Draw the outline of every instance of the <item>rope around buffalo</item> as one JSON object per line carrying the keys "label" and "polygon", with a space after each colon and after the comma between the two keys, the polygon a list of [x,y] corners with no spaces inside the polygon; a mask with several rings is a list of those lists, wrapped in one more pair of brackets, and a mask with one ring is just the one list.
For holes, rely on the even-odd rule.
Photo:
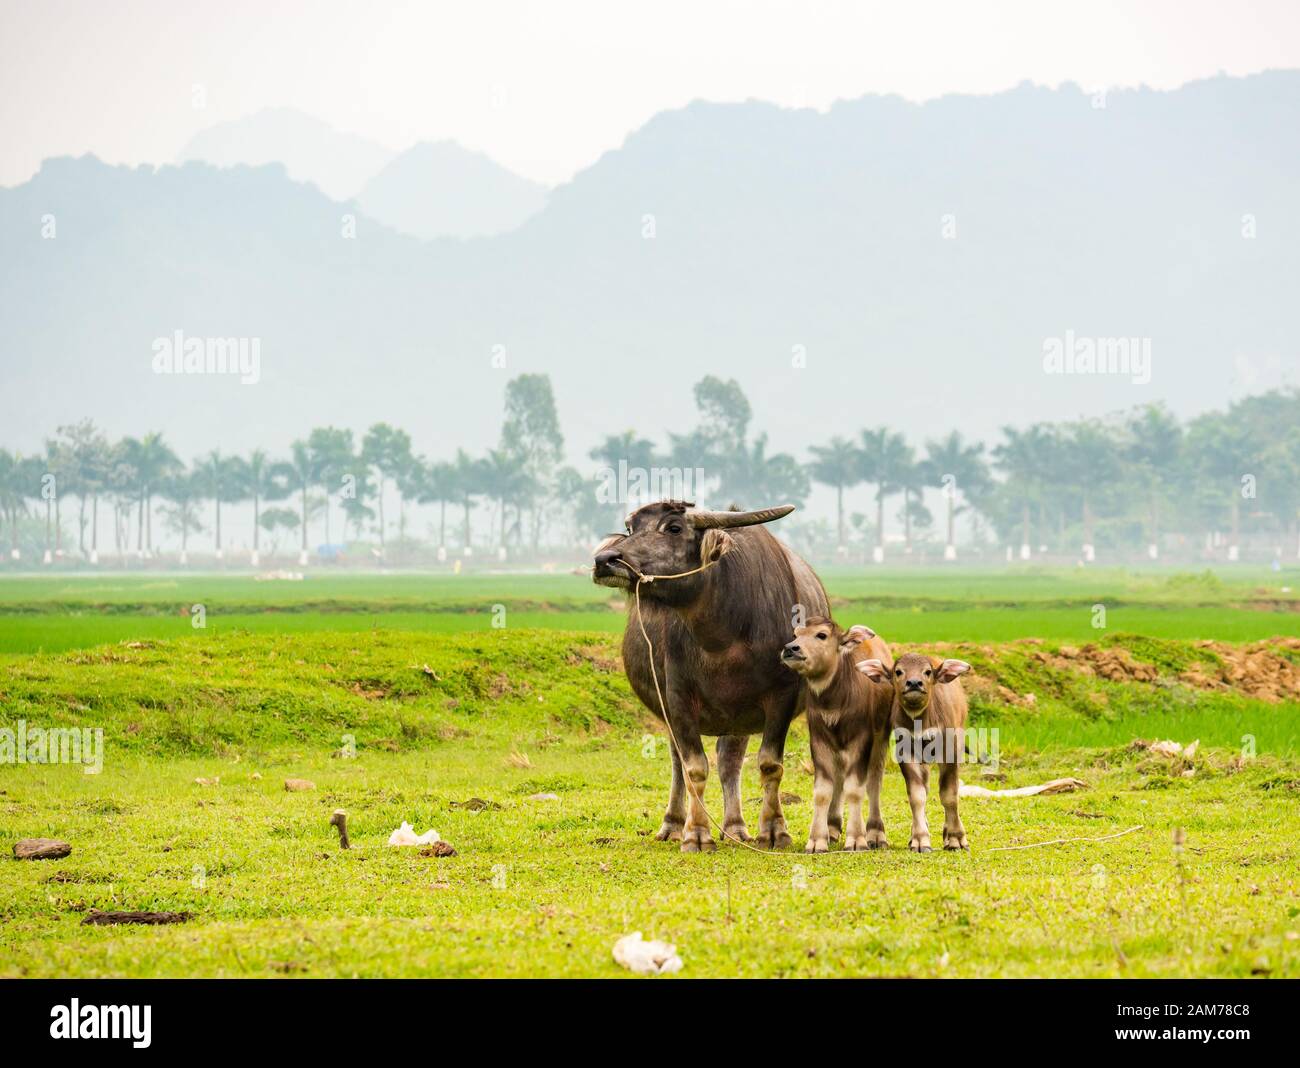
{"label": "rope around buffalo", "polygon": [[[642,584],[685,578],[702,572],[718,561],[719,556],[692,570],[670,575],[645,575],[626,560],[619,560],[637,579],[634,590],[638,624],[647,647],[652,675],[665,726],[683,769],[683,779],[692,797],[723,838],[759,855],[790,859],[805,856],[843,856],[852,855],[847,849],[823,854],[790,853],[757,847],[729,833],[710,811],[686,774],[683,754],[672,726],[658,678],[652,641],[646,629],[641,609],[640,589]],[[1013,851],[1072,842],[1099,842],[1125,836],[1143,828],[1139,825],[1121,832],[1096,838],[1074,838],[1058,839],[1018,846],[992,847],[985,852]]]}

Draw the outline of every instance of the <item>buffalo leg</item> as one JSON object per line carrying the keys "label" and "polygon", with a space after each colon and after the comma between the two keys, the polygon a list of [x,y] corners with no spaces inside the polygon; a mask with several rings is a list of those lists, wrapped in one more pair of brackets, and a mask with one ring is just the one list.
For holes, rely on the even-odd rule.
{"label": "buffalo leg", "polygon": [[676,749],[670,741],[669,746],[672,769],[670,795],[661,826],[655,836],[659,841],[681,841],[686,817],[686,797],[682,765]]}
{"label": "buffalo leg", "polygon": [[741,841],[750,841],[750,836],[744,823],[741,794],[741,772],[748,739],[746,735],[719,736],[717,743],[718,773],[723,795],[723,826],[726,834]]}
{"label": "buffalo leg", "polygon": [[887,734],[874,738],[866,772],[866,793],[869,800],[869,815],[865,829],[865,849],[879,849],[887,847],[887,842],[880,801],[885,762],[888,745]]}
{"label": "buffalo leg", "polygon": [[900,766],[907,788],[908,799],[912,814],[912,829],[910,847],[913,851],[922,852],[931,851],[929,830],[925,812],[928,786],[928,766],[913,762],[901,762]]}
{"label": "buffalo leg", "polygon": [[862,803],[866,791],[864,770],[856,762],[847,770],[843,790],[845,803],[847,810],[845,829],[844,849],[851,851],[864,850],[869,848],[866,828],[862,813]]}
{"label": "buffalo leg", "polygon": [[789,724],[789,716],[783,714],[779,716],[768,715],[758,757],[758,764],[763,793],[758,839],[763,846],[776,849],[789,847],[792,843],[782,811],[780,796],[780,785],[783,775],[783,751]]}
{"label": "buffalo leg", "polygon": [[834,784],[828,812],[828,837],[831,842],[837,841],[841,835],[843,824],[842,810],[843,806],[843,775],[837,773],[834,780]]}
{"label": "buffalo leg", "polygon": [[835,793],[835,776],[832,770],[825,767],[819,760],[815,765],[815,774],[813,796],[813,818],[805,848],[805,853],[826,853],[829,847],[829,836],[828,819],[833,797]]}
{"label": "buffalo leg", "polygon": [[940,796],[945,811],[944,834],[944,848],[948,850],[969,849],[968,840],[958,812],[959,781],[959,763],[943,763],[940,768]]}

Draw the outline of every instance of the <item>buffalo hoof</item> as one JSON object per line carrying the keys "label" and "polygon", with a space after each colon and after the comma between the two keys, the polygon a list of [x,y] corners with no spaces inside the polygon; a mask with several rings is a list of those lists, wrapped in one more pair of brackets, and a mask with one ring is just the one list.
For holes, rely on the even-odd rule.
{"label": "buffalo hoof", "polygon": [[711,852],[716,850],[716,844],[706,828],[692,828],[684,830],[681,841],[681,852]]}
{"label": "buffalo hoof", "polygon": [[804,852],[809,854],[824,853],[828,851],[828,839],[812,839],[810,838],[805,847]]}
{"label": "buffalo hoof", "polygon": [[728,839],[743,842],[749,842],[753,839],[744,823],[724,825],[724,834]]}
{"label": "buffalo hoof", "polygon": [[792,846],[793,840],[783,825],[769,828],[760,828],[756,841],[761,847],[769,849],[786,849]]}
{"label": "buffalo hoof", "polygon": [[673,821],[665,819],[658,830],[655,835],[656,840],[663,841],[681,841],[683,834],[683,823],[679,821]]}

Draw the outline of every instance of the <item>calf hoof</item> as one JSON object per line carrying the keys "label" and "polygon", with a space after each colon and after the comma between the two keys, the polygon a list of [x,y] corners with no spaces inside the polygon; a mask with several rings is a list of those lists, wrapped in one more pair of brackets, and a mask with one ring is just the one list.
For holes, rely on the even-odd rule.
{"label": "calf hoof", "polygon": [[852,836],[848,836],[845,840],[844,847],[845,851],[865,851],[876,847],[870,844],[865,836],[856,837]]}
{"label": "calf hoof", "polygon": [[945,834],[944,843],[944,849],[950,851],[970,850],[967,837],[964,833],[959,835],[953,835]]}
{"label": "calf hoof", "polygon": [[752,838],[743,822],[742,823],[726,825],[724,827],[724,833],[727,838],[741,842],[750,842]]}
{"label": "calf hoof", "polygon": [[810,838],[805,847],[804,852],[809,854],[820,853],[826,853],[828,850],[828,839],[816,839]]}
{"label": "calf hoof", "polygon": [[924,839],[919,839],[915,838],[911,840],[909,848],[913,851],[920,853],[931,852],[932,849],[928,838]]}
{"label": "calf hoof", "polygon": [[656,840],[663,841],[681,841],[683,834],[683,823],[679,821],[673,821],[666,818],[654,836]]}
{"label": "calf hoof", "polygon": [[831,819],[828,823],[828,840],[833,843],[840,839],[842,832],[842,823]]}
{"label": "calf hoof", "polygon": [[887,840],[885,832],[882,828],[869,828],[866,831],[864,839],[865,843],[865,848],[870,850],[883,849],[887,848]]}
{"label": "calf hoof", "polygon": [[681,842],[681,852],[711,852],[716,850],[716,845],[707,828],[688,828],[683,831]]}
{"label": "calf hoof", "polygon": [[793,841],[786,829],[782,826],[768,828],[761,828],[755,841],[764,848],[771,849],[786,849],[792,847]]}

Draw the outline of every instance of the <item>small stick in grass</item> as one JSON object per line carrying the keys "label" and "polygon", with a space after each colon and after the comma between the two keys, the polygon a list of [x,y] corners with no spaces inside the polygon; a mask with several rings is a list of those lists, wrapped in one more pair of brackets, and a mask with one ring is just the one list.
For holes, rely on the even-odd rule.
{"label": "small stick in grass", "polygon": [[344,809],[337,809],[333,814],[329,822],[338,829],[340,841],[340,848],[349,850],[350,846],[346,828],[346,814]]}

